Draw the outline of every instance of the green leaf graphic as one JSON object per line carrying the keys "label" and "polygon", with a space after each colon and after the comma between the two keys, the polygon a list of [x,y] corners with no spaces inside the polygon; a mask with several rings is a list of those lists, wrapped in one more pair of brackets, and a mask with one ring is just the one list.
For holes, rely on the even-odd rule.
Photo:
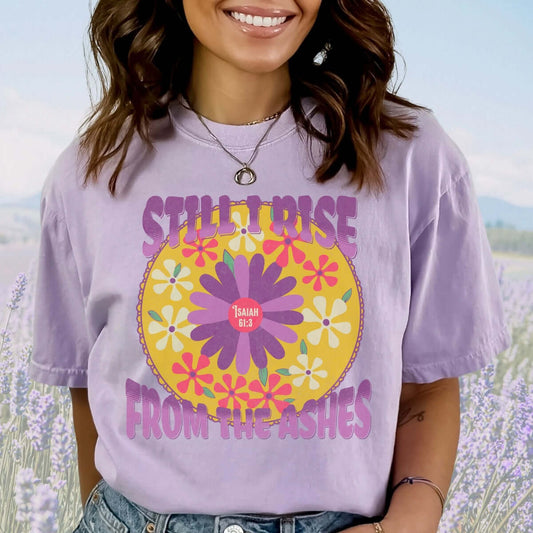
{"label": "green leaf graphic", "polygon": [[285,368],[281,368],[276,370],[277,373],[285,376],[289,376],[290,374],[289,370]]}
{"label": "green leaf graphic", "polygon": [[266,367],[264,368],[259,369],[259,378],[264,387],[265,385],[266,387],[268,375],[268,371]]}
{"label": "green leaf graphic", "polygon": [[292,403],[296,400],[293,398],[287,398],[283,400],[288,403]]}
{"label": "green leaf graphic", "polygon": [[159,322],[163,322],[163,320],[159,314],[155,311],[150,310],[148,313],[153,319]]}
{"label": "green leaf graphic", "polygon": [[234,274],[234,259],[231,255],[227,250],[224,250],[223,256],[223,260],[225,264],[229,267],[232,273]]}
{"label": "green leaf graphic", "polygon": [[349,289],[342,297],[342,299],[345,303],[351,298],[352,294],[352,289]]}
{"label": "green leaf graphic", "polygon": [[211,398],[215,398],[215,397],[212,391],[206,387],[203,387],[203,391],[205,395]]}
{"label": "green leaf graphic", "polygon": [[173,273],[173,277],[176,278],[177,278],[181,270],[181,264],[178,264],[175,269]]}
{"label": "green leaf graphic", "polygon": [[270,210],[270,215],[272,223],[274,220],[274,216],[273,205]]}
{"label": "green leaf graphic", "polygon": [[307,354],[308,352],[306,344],[304,340],[302,339],[300,346],[300,350],[302,354]]}

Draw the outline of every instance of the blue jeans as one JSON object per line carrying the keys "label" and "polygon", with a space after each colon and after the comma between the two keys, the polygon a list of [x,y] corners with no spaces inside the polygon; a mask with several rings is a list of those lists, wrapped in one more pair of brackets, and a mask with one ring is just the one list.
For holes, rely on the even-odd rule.
{"label": "blue jeans", "polygon": [[236,514],[230,515],[182,514],[159,514],[144,508],[132,502],[109,486],[105,481],[101,480],[93,489],[85,505],[83,518],[74,533],[336,533],[353,526],[373,522],[381,517],[370,518],[355,514],[344,512],[329,511],[300,513],[289,515]]}

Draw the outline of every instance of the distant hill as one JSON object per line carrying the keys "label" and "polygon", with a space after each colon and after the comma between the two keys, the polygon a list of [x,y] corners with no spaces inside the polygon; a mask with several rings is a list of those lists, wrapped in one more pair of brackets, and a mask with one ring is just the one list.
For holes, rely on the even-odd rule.
{"label": "distant hill", "polygon": [[512,228],[523,231],[533,231],[533,207],[524,207],[515,205],[500,199],[486,196],[478,196],[478,202],[484,223],[487,227]]}
{"label": "distant hill", "polygon": [[33,242],[38,240],[40,231],[40,192],[31,196],[25,197],[0,197],[0,244],[19,242]]}
{"label": "distant hill", "polygon": [[40,209],[40,200],[41,196],[40,192],[28,197],[0,197],[0,209],[7,207],[12,208],[35,209]]}
{"label": "distant hill", "polygon": [[8,205],[0,205],[0,244],[19,242],[28,242],[35,241],[39,238],[40,228],[40,214],[39,209],[35,208],[16,207]]}

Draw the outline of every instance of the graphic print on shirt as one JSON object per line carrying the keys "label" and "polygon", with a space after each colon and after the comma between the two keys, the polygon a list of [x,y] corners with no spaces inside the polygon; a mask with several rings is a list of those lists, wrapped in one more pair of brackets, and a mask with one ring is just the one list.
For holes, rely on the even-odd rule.
{"label": "graphic print on shirt", "polygon": [[[191,415],[223,423],[223,436],[234,426],[288,424],[289,433],[307,416],[326,417],[343,402],[345,417],[358,418],[345,412],[349,402],[363,420],[356,420],[350,433],[365,439],[370,429],[369,413],[362,400],[371,400],[371,385],[364,379],[358,388],[338,389],[357,356],[363,329],[363,299],[361,286],[352,261],[357,252],[355,238],[356,198],[321,196],[314,205],[310,197],[275,197],[269,203],[254,195],[235,203],[227,197],[169,197],[164,199],[154,196],[148,200],[143,219],[144,230],[150,238],[143,245],[144,256],[150,257],[140,287],[137,315],[139,336],[147,362],[160,384],[170,395],[167,411],[186,405]],[[166,214],[168,231],[161,226]]]}

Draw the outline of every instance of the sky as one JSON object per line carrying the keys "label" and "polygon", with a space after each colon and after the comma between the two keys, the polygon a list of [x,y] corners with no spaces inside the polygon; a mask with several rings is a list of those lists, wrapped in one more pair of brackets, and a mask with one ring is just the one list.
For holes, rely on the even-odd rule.
{"label": "sky", "polygon": [[[399,94],[432,109],[440,122],[465,154],[471,166],[477,194],[497,197],[518,205],[533,206],[533,104],[530,94],[533,83],[533,2],[529,0],[384,0],[394,22],[398,55],[398,82],[402,81]],[[74,136],[90,106],[86,78],[84,47],[91,6],[89,1],[57,0],[50,2],[31,0],[20,2],[0,0],[2,23],[0,38],[0,197],[26,196],[38,193],[53,162]],[[259,4],[265,0],[250,0],[244,3]]]}

